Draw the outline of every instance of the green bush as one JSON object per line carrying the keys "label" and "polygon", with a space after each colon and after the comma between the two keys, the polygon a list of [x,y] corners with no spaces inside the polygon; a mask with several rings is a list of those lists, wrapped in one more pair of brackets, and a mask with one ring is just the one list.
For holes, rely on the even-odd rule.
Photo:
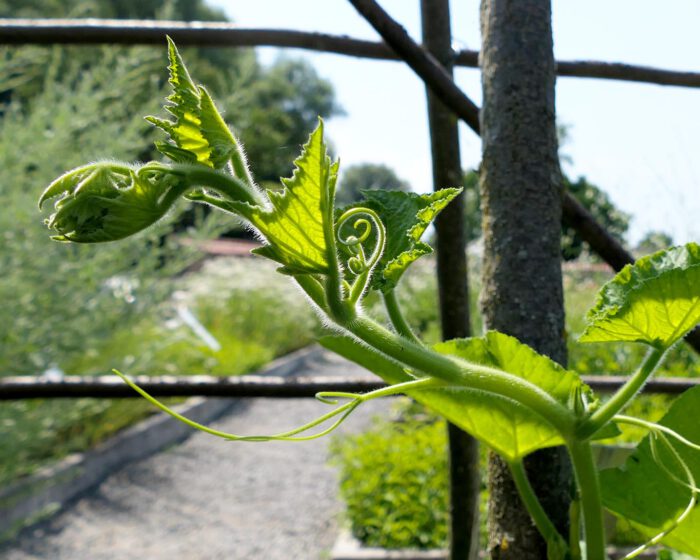
{"label": "green bush", "polygon": [[169,289],[163,281],[188,262],[188,258],[170,242],[161,241],[171,228],[168,218],[152,230],[124,244],[95,247],[59,244],[48,239],[36,204],[36,192],[61,171],[89,158],[98,158],[117,153],[126,158],[136,158],[147,126],[139,116],[145,107],[131,107],[129,95],[119,99],[109,92],[111,81],[126,82],[143,58],[136,51],[131,58],[104,61],[106,70],[66,76],[66,84],[47,78],[45,90],[30,103],[14,103],[6,107],[0,123],[0,195],[3,201],[0,226],[3,238],[0,244],[0,349],[0,374],[35,374],[53,365],[65,367],[66,362],[110,336],[113,331],[130,325],[167,295]]}
{"label": "green bush", "polygon": [[442,548],[447,545],[448,525],[448,472],[445,422],[436,420],[425,423],[425,419],[404,413],[400,421],[375,420],[371,428],[364,433],[334,440],[332,446],[333,461],[340,467],[340,492],[347,505],[347,513],[353,535],[366,545],[388,548],[415,548],[419,549]]}

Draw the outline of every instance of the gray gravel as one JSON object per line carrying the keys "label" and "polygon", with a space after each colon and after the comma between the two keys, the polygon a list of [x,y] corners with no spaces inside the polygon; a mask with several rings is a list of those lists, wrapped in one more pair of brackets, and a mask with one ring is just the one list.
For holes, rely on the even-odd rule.
{"label": "gray gravel", "polygon": [[[54,560],[207,560],[219,559],[312,560],[327,558],[337,534],[339,517],[342,507],[337,496],[337,474],[327,463],[329,438],[300,443],[230,443],[198,432],[182,444],[146,460],[128,465],[52,520],[23,533],[11,548],[0,549],[0,556],[7,560],[49,559]],[[239,434],[272,433],[302,424],[328,410],[312,399],[250,399],[213,426],[219,429]],[[391,403],[385,400],[364,404],[350,418],[341,430],[347,432],[362,429],[373,414],[386,413]],[[310,373],[339,374],[359,373],[359,368],[329,354],[325,354]]]}

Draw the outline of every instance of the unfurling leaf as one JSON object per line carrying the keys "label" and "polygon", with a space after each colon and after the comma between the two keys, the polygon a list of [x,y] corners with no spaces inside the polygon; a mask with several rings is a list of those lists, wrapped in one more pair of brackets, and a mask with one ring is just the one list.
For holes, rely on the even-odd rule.
{"label": "unfurling leaf", "polygon": [[194,85],[173,41],[168,38],[170,81],[174,91],[167,99],[169,103],[165,108],[175,117],[174,121],[166,120],[155,117],[147,117],[147,120],[165,131],[175,144],[157,143],[156,147],[167,157],[179,163],[191,163],[195,161],[217,169],[225,168],[230,162],[237,168],[235,159],[239,159],[243,169],[234,169],[235,175],[242,179],[247,175],[243,155],[235,138],[216,108],[209,94],[203,87]]}
{"label": "unfurling leaf", "polygon": [[[385,226],[387,238],[383,255],[374,270],[371,285],[372,289],[388,291],[394,288],[407,268],[417,259],[432,252],[432,248],[420,239],[429,225],[442,210],[462,191],[458,188],[448,188],[429,194],[419,194],[400,191],[372,190],[362,191],[366,199],[353,206],[370,208],[376,212]],[[375,242],[371,239],[370,244]]]}
{"label": "unfurling leaf", "polygon": [[257,206],[250,211],[250,221],[263,235],[269,244],[254,251],[283,265],[282,272],[293,274],[302,273],[329,273],[329,251],[336,251],[333,239],[333,204],[338,166],[337,162],[332,164],[323,139],[323,125],[321,121],[303,148],[302,154],[295,162],[296,168],[291,178],[282,180],[284,187],[282,192],[267,191],[271,207],[264,208]]}
{"label": "unfurling leaf", "polygon": [[588,314],[589,324],[579,341],[585,342],[627,341],[642,342],[664,350],[682,337],[700,322],[700,246],[694,243],[689,244],[658,252],[627,266],[601,289],[596,305]]}
{"label": "unfurling leaf", "polygon": [[46,222],[48,227],[57,231],[56,240],[83,243],[92,243],[118,240],[134,234],[148,227],[161,219],[179,196],[184,193],[186,187],[177,177],[160,173],[138,173],[134,167],[125,164],[110,162],[101,162],[80,167],[66,173],[49,185],[40,198],[39,205],[50,199],[61,196],[55,203],[55,211]]}

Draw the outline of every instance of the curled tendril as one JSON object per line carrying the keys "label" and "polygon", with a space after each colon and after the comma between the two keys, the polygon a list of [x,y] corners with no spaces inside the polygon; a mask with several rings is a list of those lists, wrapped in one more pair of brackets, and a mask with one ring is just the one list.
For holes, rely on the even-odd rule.
{"label": "curled tendril", "polygon": [[[636,557],[649,548],[657,544],[670,533],[680,525],[693,510],[697,503],[697,498],[700,491],[690,468],[669,440],[669,436],[673,438],[679,443],[695,450],[700,450],[700,446],[688,440],[667,426],[623,415],[618,415],[613,418],[616,422],[639,426],[650,430],[650,448],[653,460],[664,472],[671,479],[690,490],[691,494],[688,504],[678,517],[672,522],[670,526],[663,530],[643,544],[626,555],[622,560],[630,560]],[[666,448],[674,460],[681,468],[686,480],[681,478],[670,469],[663,461],[659,453],[657,442],[661,442]]]}
{"label": "curled tendril", "polygon": [[[347,210],[339,218],[336,225],[336,235],[339,243],[347,248],[353,255],[346,262],[347,268],[356,278],[349,291],[349,299],[353,302],[357,302],[368,284],[372,270],[379,261],[384,251],[386,240],[386,230],[378,214],[369,208],[358,207]],[[376,242],[369,257],[367,257],[363,244],[369,239],[373,229],[376,233]],[[356,233],[344,237],[342,229],[349,225]]]}

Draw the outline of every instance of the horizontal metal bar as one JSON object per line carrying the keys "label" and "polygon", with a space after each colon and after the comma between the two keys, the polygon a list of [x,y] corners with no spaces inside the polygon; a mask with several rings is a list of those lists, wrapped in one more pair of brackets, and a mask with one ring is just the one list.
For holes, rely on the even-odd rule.
{"label": "horizontal metal bar", "polygon": [[[186,22],[157,20],[69,19],[0,19],[0,44],[10,45],[31,44],[49,45],[54,44],[122,44],[127,45],[162,44],[165,35],[169,35],[181,46],[241,47],[268,46],[298,48],[358,57],[385,60],[400,60],[398,56],[384,43],[322,33],[278,29],[248,28],[225,22]],[[558,76],[618,80],[686,87],[700,87],[700,73],[671,70],[613,62],[589,61],[557,61],[557,72]],[[459,66],[477,68],[479,52],[471,50],[462,50],[455,53],[455,63]]]}
{"label": "horizontal metal bar", "polygon": [[[139,376],[134,378],[135,382],[152,395],[161,397],[174,396],[247,397],[295,398],[313,396],[320,391],[367,392],[385,386],[384,382],[371,375],[346,377],[317,375],[292,377],[252,375],[221,377],[204,375],[186,376]],[[108,398],[130,398],[139,396],[118,377],[114,375],[100,376],[65,376],[59,380],[42,376],[20,376],[0,378],[0,400],[14,400],[44,398],[74,398],[85,397]],[[659,378],[648,382],[643,390],[648,393],[678,394],[692,387],[700,385],[700,379],[680,378]],[[595,390],[604,393],[612,392],[621,386],[627,378],[620,376],[584,376],[584,380]]]}

